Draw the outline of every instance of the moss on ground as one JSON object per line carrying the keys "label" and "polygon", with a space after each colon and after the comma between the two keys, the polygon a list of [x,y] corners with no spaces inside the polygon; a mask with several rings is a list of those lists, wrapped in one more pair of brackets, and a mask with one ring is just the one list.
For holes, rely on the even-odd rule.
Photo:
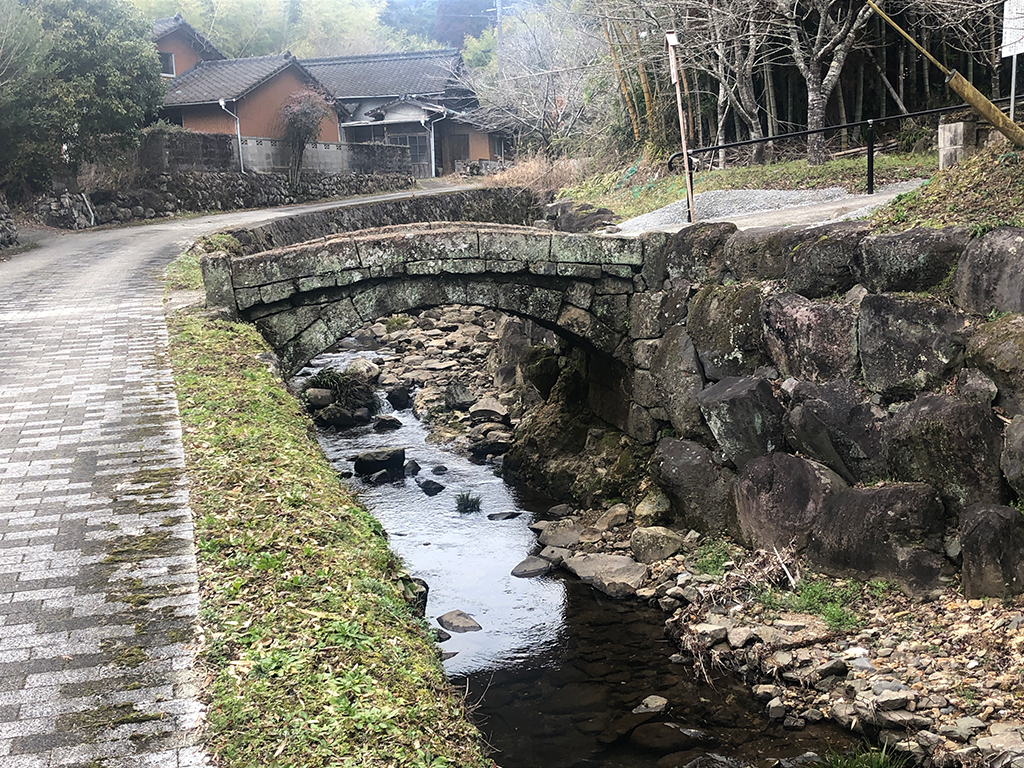
{"label": "moss on ground", "polygon": [[207,742],[223,766],[421,766],[429,768],[487,766],[479,733],[467,720],[461,699],[447,682],[426,625],[412,615],[401,593],[398,560],[385,544],[379,524],[341,487],[336,474],[311,438],[311,424],[298,403],[258,358],[269,350],[253,327],[179,313],[170,319],[172,358],[180,406],[192,507],[195,515],[201,592],[200,621],[205,642],[201,660],[209,672]]}

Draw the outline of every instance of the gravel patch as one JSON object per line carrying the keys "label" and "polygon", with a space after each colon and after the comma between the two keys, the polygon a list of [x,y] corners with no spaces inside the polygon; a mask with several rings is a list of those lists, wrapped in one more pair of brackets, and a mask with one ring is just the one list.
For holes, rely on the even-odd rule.
{"label": "gravel patch", "polygon": [[[888,196],[911,190],[920,185],[920,180],[894,184],[879,188],[875,195],[853,195],[841,187],[805,190],[716,190],[700,193],[695,196],[695,210],[698,221],[712,221],[764,211],[772,211],[861,198],[865,200],[865,206],[842,218],[857,218],[865,215],[888,200]],[[661,229],[687,223],[687,205],[685,198],[662,208],[617,224],[619,232],[628,234]]]}

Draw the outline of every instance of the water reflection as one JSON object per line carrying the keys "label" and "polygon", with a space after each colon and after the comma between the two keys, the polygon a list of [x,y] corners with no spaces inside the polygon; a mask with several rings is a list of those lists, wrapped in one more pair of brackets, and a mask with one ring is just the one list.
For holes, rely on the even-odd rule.
{"label": "water reflection", "polygon": [[[448,672],[455,675],[489,671],[522,664],[558,645],[563,634],[565,595],[564,582],[555,578],[519,579],[510,575],[513,567],[536,548],[536,536],[528,527],[536,512],[550,505],[510,487],[488,469],[426,441],[426,431],[409,410],[393,414],[403,423],[402,429],[380,434],[367,427],[342,432],[322,431],[318,437],[327,456],[338,469],[351,469],[351,455],[391,445],[405,447],[407,460],[415,460],[422,468],[418,479],[433,479],[446,487],[436,496],[427,496],[412,478],[376,486],[354,478],[349,482],[388,533],[392,548],[405,560],[412,575],[424,579],[430,587],[427,615],[433,619],[451,610],[461,610],[473,616],[484,630],[454,635],[442,645],[445,651],[458,653],[444,663]],[[481,498],[481,512],[458,513],[455,495],[466,492]],[[324,355],[310,363],[314,369],[329,364],[341,369],[352,359],[352,353]],[[508,520],[489,520],[487,514],[510,511],[523,513]],[[433,475],[432,469],[438,465],[448,468],[444,474]]]}

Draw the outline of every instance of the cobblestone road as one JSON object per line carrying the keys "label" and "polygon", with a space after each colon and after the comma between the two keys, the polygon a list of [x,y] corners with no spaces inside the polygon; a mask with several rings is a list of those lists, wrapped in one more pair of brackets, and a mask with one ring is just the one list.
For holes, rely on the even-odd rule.
{"label": "cobblestone road", "polygon": [[325,206],[321,205],[163,223],[124,230],[60,235],[44,240],[41,247],[0,262],[0,767],[13,768],[76,766],[83,768],[188,768],[207,764],[195,742],[202,713],[192,666],[192,629],[198,606],[195,559],[176,400],[167,355],[160,272],[192,239],[207,231]]}

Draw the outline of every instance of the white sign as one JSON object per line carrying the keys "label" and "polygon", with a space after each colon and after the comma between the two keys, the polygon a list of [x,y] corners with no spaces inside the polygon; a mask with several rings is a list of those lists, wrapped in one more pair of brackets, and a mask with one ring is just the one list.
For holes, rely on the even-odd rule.
{"label": "white sign", "polygon": [[1007,58],[1024,53],[1024,0],[1004,0],[1002,51],[1002,57]]}

